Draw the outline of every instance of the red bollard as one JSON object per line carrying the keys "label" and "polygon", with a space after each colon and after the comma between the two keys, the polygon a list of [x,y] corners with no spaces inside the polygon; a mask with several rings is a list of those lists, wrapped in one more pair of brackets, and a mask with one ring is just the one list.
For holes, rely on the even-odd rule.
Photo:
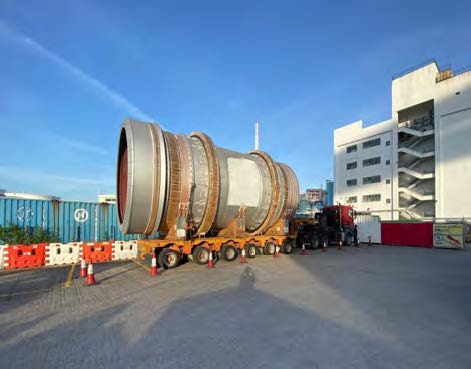
{"label": "red bollard", "polygon": [[81,261],[80,277],[85,278],[83,277],[87,277],[87,267],[86,262],[83,258]]}
{"label": "red bollard", "polygon": [[307,255],[307,252],[305,248],[305,244],[303,242],[302,246],[301,255]]}
{"label": "red bollard", "polygon": [[245,249],[244,247],[241,251],[241,254],[240,263],[247,263],[246,255],[245,250]]}
{"label": "red bollard", "polygon": [[96,281],[94,276],[93,265],[91,262],[88,266],[87,278],[86,283],[87,286],[94,285],[96,284]]}
{"label": "red bollard", "polygon": [[214,268],[214,264],[212,250],[209,250],[208,264],[207,267],[210,268]]}
{"label": "red bollard", "polygon": [[274,256],[275,258],[280,256],[280,248],[278,245],[275,247],[275,251]]}
{"label": "red bollard", "polygon": [[157,260],[155,256],[156,255],[154,255],[151,260],[151,276],[157,276],[158,274],[157,264]]}

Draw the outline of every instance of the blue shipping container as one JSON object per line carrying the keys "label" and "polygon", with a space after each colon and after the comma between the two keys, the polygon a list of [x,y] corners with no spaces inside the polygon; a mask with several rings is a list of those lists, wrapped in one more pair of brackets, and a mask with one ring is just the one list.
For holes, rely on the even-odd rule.
{"label": "blue shipping container", "polygon": [[25,228],[42,228],[56,235],[60,242],[89,241],[124,240],[138,239],[141,235],[123,235],[119,229],[116,211],[116,205],[103,203],[44,200],[36,200],[9,198],[0,198],[0,226],[6,227],[12,224]]}

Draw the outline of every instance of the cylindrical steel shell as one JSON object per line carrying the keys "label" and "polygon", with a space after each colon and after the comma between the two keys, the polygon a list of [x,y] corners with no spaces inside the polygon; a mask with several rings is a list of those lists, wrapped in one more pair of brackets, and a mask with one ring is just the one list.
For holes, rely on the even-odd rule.
{"label": "cylindrical steel shell", "polygon": [[206,234],[211,231],[217,232],[229,226],[233,219],[244,214],[246,231],[252,233],[263,233],[278,221],[293,212],[297,205],[299,190],[298,182],[295,174],[287,165],[274,162],[268,154],[258,150],[245,154],[221,148],[215,147],[211,139],[203,133],[194,132],[188,138],[168,132],[163,132],[159,125],[154,123],[145,123],[127,119],[122,123],[118,151],[117,174],[117,206],[119,225],[122,233],[133,233],[152,234],[157,231],[167,233],[180,227],[182,216],[187,220],[187,227],[197,234]]}

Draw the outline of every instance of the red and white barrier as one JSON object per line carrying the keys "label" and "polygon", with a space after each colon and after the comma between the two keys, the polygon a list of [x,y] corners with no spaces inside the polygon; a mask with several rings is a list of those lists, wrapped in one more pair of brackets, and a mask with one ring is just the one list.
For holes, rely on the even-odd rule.
{"label": "red and white barrier", "polygon": [[111,252],[112,260],[123,260],[136,259],[138,254],[138,249],[137,240],[131,241],[116,241],[112,243],[112,250]]}
{"label": "red and white barrier", "polygon": [[5,268],[5,263],[6,263],[8,267],[9,254],[9,250],[8,246],[10,245],[0,245],[0,270]]}
{"label": "red and white barrier", "polygon": [[51,243],[45,246],[45,265],[56,265],[73,264],[79,262],[79,258],[82,242],[72,242],[67,244],[57,243]]}

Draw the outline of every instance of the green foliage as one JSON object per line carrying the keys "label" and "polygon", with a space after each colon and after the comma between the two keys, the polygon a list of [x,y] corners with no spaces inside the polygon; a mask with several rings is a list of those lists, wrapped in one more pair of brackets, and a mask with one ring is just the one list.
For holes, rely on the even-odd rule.
{"label": "green foliage", "polygon": [[0,226],[0,243],[5,244],[22,244],[26,245],[38,243],[49,243],[58,242],[58,239],[55,233],[51,232],[39,227],[23,227],[13,224],[8,225],[10,226],[4,227]]}

